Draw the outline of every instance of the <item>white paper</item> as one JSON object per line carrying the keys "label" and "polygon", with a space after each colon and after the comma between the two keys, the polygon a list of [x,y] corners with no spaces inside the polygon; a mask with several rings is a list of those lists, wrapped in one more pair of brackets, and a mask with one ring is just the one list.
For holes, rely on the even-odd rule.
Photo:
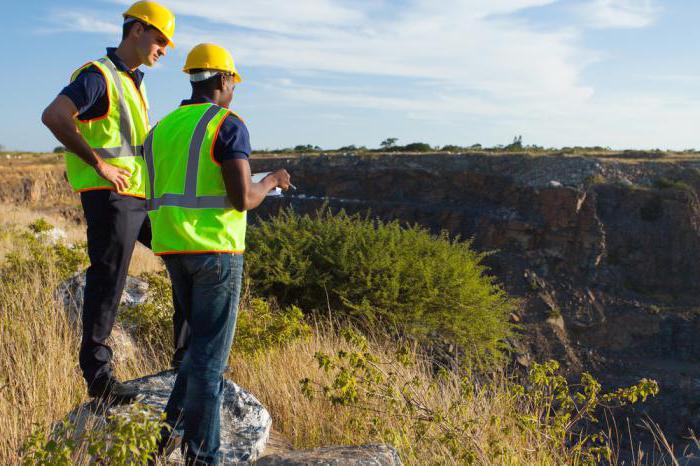
{"label": "white paper", "polygon": [[[257,183],[261,181],[264,177],[270,174],[270,172],[260,172],[262,173],[258,173],[252,174],[252,181],[253,183]],[[272,197],[277,196],[282,196],[282,189],[278,187],[276,187],[266,195]]]}

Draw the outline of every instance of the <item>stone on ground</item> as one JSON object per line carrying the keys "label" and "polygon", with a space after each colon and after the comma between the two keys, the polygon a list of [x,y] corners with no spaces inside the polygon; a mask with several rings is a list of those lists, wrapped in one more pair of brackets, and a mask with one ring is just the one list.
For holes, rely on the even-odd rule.
{"label": "stone on ground", "polygon": [[[224,464],[246,464],[256,460],[264,450],[270,432],[271,418],[268,412],[255,397],[228,379],[225,384],[221,414],[221,451],[224,456]],[[175,371],[165,371],[160,373],[126,382],[125,383],[138,388],[141,394],[138,401],[163,412],[175,380]],[[129,405],[117,405],[104,409],[93,401],[80,406],[69,414],[69,420],[76,425],[76,438],[81,438],[86,428],[95,429],[105,425],[108,417],[113,414],[128,411]],[[185,464],[178,447],[168,458],[168,464]],[[178,443],[181,432],[176,431],[174,437]]]}

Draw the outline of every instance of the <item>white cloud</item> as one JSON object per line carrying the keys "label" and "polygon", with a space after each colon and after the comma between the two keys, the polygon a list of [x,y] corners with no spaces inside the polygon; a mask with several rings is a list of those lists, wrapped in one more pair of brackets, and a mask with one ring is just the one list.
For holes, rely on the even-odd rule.
{"label": "white cloud", "polygon": [[115,34],[120,33],[122,29],[120,22],[110,22],[106,21],[95,12],[83,11],[65,11],[61,12],[53,12],[50,17],[50,21],[48,26],[39,27],[37,31],[43,33],[81,32],[86,33]]}
{"label": "white cloud", "polygon": [[[599,95],[581,78],[586,67],[600,58],[599,53],[583,48],[581,39],[586,27],[607,28],[639,28],[652,24],[659,10],[651,0],[588,0],[578,7],[576,21],[553,29],[536,28],[516,14],[526,9],[557,3],[561,0],[410,0],[397,4],[388,0],[298,0],[292,3],[281,0],[246,2],[239,0],[168,0],[168,5],[177,14],[176,53],[182,56],[194,44],[206,41],[217,42],[231,50],[245,79],[247,69],[255,67],[274,71],[278,77],[257,84],[281,102],[318,109],[320,114],[341,114],[343,108],[393,111],[410,118],[449,122],[467,116],[534,129],[537,136],[572,139],[562,145],[577,143],[575,137],[605,135],[600,142],[609,144],[623,120],[633,134],[648,137],[659,114],[671,120],[674,114],[689,112],[657,95],[646,99],[631,95]],[[113,33],[119,25],[110,28],[83,13],[71,13],[76,30]],[[629,109],[635,108],[635,119],[628,118]],[[127,6],[132,0],[114,0]],[[644,131],[635,131],[635,123]]]}
{"label": "white cloud", "polygon": [[639,28],[651,25],[655,19],[659,9],[653,0],[592,0],[582,6],[578,9],[589,26],[597,28]]}
{"label": "white cloud", "polygon": [[438,3],[431,0],[418,0],[390,8],[386,2],[369,3],[334,0],[300,0],[301,9],[316,12],[309,16],[291,13],[284,2],[232,2],[203,0],[198,2],[174,1],[168,3],[178,15],[196,15],[207,20],[212,26],[197,30],[186,28],[177,30],[177,42],[187,47],[202,41],[215,41],[230,48],[243,68],[250,66],[270,67],[290,73],[307,70],[353,76],[366,80],[370,76],[391,77],[410,94],[410,88],[416,81],[429,82],[434,90],[452,90],[455,94],[469,93],[491,102],[537,102],[543,99],[560,102],[587,99],[593,91],[579,81],[580,72],[595,56],[577,47],[578,33],[571,28],[554,31],[541,31],[506,16],[524,9],[552,3],[557,0],[448,0]]}

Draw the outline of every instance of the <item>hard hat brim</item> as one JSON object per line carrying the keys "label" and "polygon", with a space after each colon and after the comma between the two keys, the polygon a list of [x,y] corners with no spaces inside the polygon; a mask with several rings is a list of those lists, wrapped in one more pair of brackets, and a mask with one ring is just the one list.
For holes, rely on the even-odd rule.
{"label": "hard hat brim", "polygon": [[123,18],[132,18],[136,20],[146,24],[154,28],[160,32],[168,41],[168,46],[175,49],[175,45],[171,38],[158,27],[150,22],[142,18],[135,16],[130,15],[125,12],[125,13],[122,14]]}

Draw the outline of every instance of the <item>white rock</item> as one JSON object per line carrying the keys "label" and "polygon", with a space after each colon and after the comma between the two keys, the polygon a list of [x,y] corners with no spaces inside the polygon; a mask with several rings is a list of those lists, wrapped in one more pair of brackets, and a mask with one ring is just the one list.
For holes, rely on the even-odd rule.
{"label": "white rock", "polygon": [[[263,451],[268,439],[272,422],[269,413],[255,397],[233,382],[226,380],[221,411],[221,452],[223,456],[223,464],[248,464],[258,458]],[[164,410],[175,380],[175,371],[165,371],[160,373],[126,382],[128,385],[135,386],[141,394],[138,401],[143,404],[154,407],[159,412]],[[114,414],[128,411],[128,404],[109,407],[106,411],[92,402],[78,406],[68,415],[68,419],[77,426],[76,440],[80,439],[85,428],[95,429],[105,425],[107,417]],[[184,464],[183,459],[178,448],[168,457],[168,464]],[[177,443],[183,433],[176,431],[174,437]]]}
{"label": "white rock", "polygon": [[57,227],[54,227],[50,230],[35,233],[35,237],[41,241],[53,245],[66,240],[67,236],[65,231]]}
{"label": "white rock", "polygon": [[[80,272],[66,280],[60,284],[56,291],[57,298],[62,301],[69,318],[72,323],[79,323],[83,305],[83,300],[85,284],[85,272]],[[126,284],[121,298],[120,305],[130,308],[146,303],[148,296],[148,283],[140,279],[128,276],[126,280]]]}

